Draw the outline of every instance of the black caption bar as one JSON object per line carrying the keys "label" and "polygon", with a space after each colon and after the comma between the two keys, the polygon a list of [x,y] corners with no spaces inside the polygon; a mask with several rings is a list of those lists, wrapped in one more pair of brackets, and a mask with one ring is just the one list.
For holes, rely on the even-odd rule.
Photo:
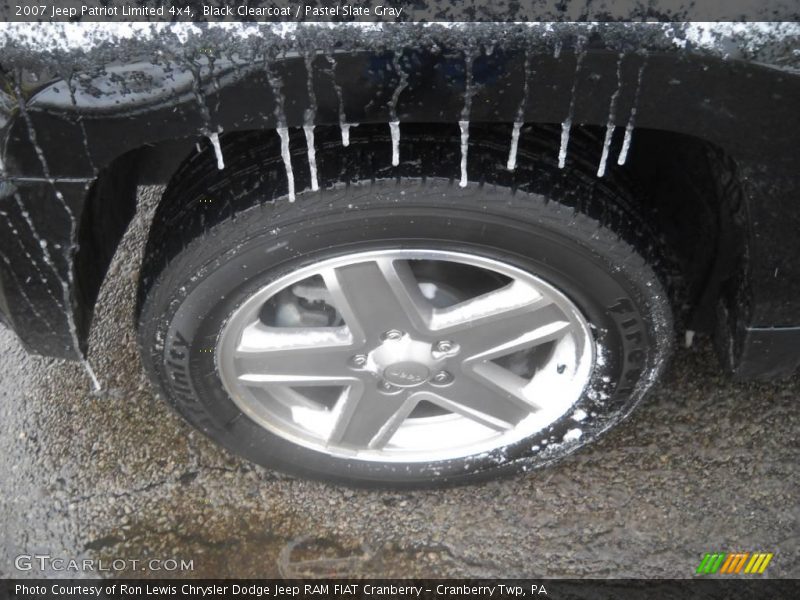
{"label": "black caption bar", "polygon": [[118,22],[134,21],[173,22],[323,22],[349,21],[372,22],[464,22],[483,21],[506,22],[539,21],[679,21],[800,21],[800,9],[796,0],[727,0],[723,2],[710,2],[690,0],[617,0],[601,2],[586,0],[525,0],[505,2],[489,0],[7,0],[0,5],[0,20],[24,22]]}
{"label": "black caption bar", "polygon": [[0,597],[17,600],[132,600],[157,598],[218,600],[225,599],[260,600],[267,598],[313,600],[388,600],[535,599],[550,598],[559,600],[582,599],[648,600],[701,598],[705,600],[718,599],[776,599],[800,597],[800,580],[754,580],[712,578],[681,580],[562,580],[546,579],[492,580],[488,579],[458,580],[419,579],[399,580],[373,579],[263,580],[101,580],[0,580]]}

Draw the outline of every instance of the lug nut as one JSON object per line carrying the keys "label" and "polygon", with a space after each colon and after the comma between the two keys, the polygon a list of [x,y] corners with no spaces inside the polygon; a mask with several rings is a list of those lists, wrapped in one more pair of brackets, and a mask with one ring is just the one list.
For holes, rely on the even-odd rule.
{"label": "lug nut", "polygon": [[402,331],[395,329],[391,329],[393,330],[386,331],[381,337],[383,341],[390,340],[397,340],[401,339],[404,335]]}
{"label": "lug nut", "polygon": [[386,381],[380,381],[378,384],[378,390],[383,393],[390,394],[398,392],[399,388]]}
{"label": "lug nut", "polygon": [[456,355],[460,349],[459,345],[449,340],[442,340],[435,343],[432,349],[432,354],[434,358],[439,359]]}
{"label": "lug nut", "polygon": [[446,385],[452,382],[454,378],[453,378],[452,374],[447,371],[442,370],[438,372],[432,377],[431,382],[432,384],[441,386]]}
{"label": "lug nut", "polygon": [[367,363],[367,356],[362,354],[358,354],[351,357],[349,362],[351,367],[356,368],[363,368]]}
{"label": "lug nut", "polygon": [[441,352],[447,353],[453,350],[453,344],[449,341],[445,340],[443,341],[439,341],[436,345],[436,349]]}
{"label": "lug nut", "polygon": [[443,340],[436,343],[435,349],[439,352],[445,354],[453,354],[458,352],[459,346],[455,343],[449,340]]}

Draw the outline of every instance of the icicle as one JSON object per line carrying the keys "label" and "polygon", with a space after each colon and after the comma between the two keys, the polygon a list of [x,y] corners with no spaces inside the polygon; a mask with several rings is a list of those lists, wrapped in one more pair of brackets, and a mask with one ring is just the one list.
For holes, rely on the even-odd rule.
{"label": "icicle", "polygon": [[609,110],[605,135],[600,162],[598,168],[597,177],[603,177],[605,173],[611,144],[616,126],[615,122],[616,118],[616,108],[617,102],[621,89],[621,68],[624,55],[620,54],[618,58],[616,70],[616,88],[610,99]]}
{"label": "icicle", "polygon": [[560,144],[558,165],[561,170],[565,167],[575,105],[577,88],[581,67],[585,53],[581,46],[582,42],[580,40],[577,48],[576,65],[567,117],[562,123],[562,130]]}
{"label": "icicle", "polygon": [[638,71],[637,84],[633,104],[630,113],[629,119],[625,129],[625,133],[622,147],[617,162],[618,165],[624,165],[626,161],[629,150],[632,140],[632,138],[638,106],[644,69],[646,65],[646,57]]}
{"label": "icicle", "polygon": [[469,126],[471,111],[472,99],[475,93],[473,86],[473,78],[472,67],[474,59],[474,50],[470,49],[465,55],[465,83],[464,104],[459,122],[460,132],[460,143],[461,156],[460,167],[461,173],[459,187],[466,187],[468,183],[467,174],[467,161],[469,134]]}
{"label": "icicle", "polygon": [[201,87],[201,83],[200,67],[190,60],[190,64],[189,68],[192,74],[192,88],[196,103],[200,111],[204,124],[201,130],[203,135],[209,139],[214,149],[217,162],[217,166],[219,170],[224,169],[224,162],[222,158],[222,152],[219,143],[218,133],[212,132],[211,125],[211,115],[205,97],[202,92]]}
{"label": "icicle", "polygon": [[306,54],[305,59],[305,66],[307,74],[307,89],[310,106],[305,112],[305,123],[303,128],[307,145],[307,152],[311,182],[312,191],[318,191],[319,189],[314,138],[314,130],[316,118],[317,106],[317,102],[313,82],[313,61],[314,55],[310,54]]}
{"label": "icicle", "polygon": [[288,198],[289,202],[294,202],[296,198],[295,193],[295,184],[291,159],[288,127],[287,129],[284,107],[284,99],[282,91],[282,81],[272,73],[268,64],[265,67],[267,77],[275,99],[275,107],[274,112],[278,125],[276,129],[281,141],[281,153],[285,168],[287,179]]}
{"label": "icicle", "polygon": [[210,133],[206,135],[213,146],[216,158],[218,170],[223,170],[225,167],[223,156],[218,133]]}
{"label": "icicle", "polygon": [[459,121],[459,125],[461,133],[461,161],[460,165],[461,169],[460,187],[466,187],[468,183],[467,176],[467,158],[469,134],[469,121]]}
{"label": "icicle", "polygon": [[507,165],[507,169],[513,171],[516,167],[516,161],[520,131],[524,121],[524,114],[528,99],[529,91],[529,53],[526,49],[524,64],[524,75],[523,94],[517,109],[516,119],[513,126],[511,143]]}
{"label": "icicle", "polygon": [[[629,121],[625,128],[625,132],[623,142],[617,162],[618,165],[624,165],[626,161],[629,150],[632,140],[633,126],[633,122]],[[635,112],[635,108],[631,114],[633,118]]]}
{"label": "icicle", "polygon": [[308,159],[311,178],[311,183],[312,191],[318,191],[319,189],[315,151],[314,136],[314,125],[306,125],[302,128],[304,129],[308,152]]}
{"label": "icicle", "polygon": [[408,75],[403,69],[400,63],[400,59],[401,55],[399,51],[395,51],[393,55],[393,65],[396,72],[398,74],[399,80],[397,85],[388,104],[390,116],[390,128],[392,143],[392,166],[399,166],[399,144],[400,138],[399,119],[397,113],[397,104],[401,93],[408,86]]}
{"label": "icicle", "polygon": [[289,202],[295,202],[295,185],[292,165],[291,160],[289,141],[289,135],[287,127],[278,127],[277,131],[280,137],[281,143],[281,153],[286,172],[288,185],[288,196]]}
{"label": "icicle", "polygon": [[507,169],[511,171],[515,170],[519,138],[522,122],[517,121],[513,125],[512,137],[511,142],[509,155],[507,163]]}
{"label": "icicle", "polygon": [[562,170],[565,166],[572,122],[571,118],[569,116],[562,124],[562,128],[558,161],[558,166]]}
{"label": "icicle", "polygon": [[400,134],[399,121],[392,121],[389,123],[392,142],[392,166],[399,166],[399,150]]}
{"label": "icicle", "polygon": [[608,123],[606,129],[600,162],[598,166],[597,177],[601,178],[605,175],[608,157],[615,127],[612,123]]}
{"label": "icicle", "polygon": [[330,66],[327,71],[331,77],[333,85],[338,101],[338,106],[339,120],[341,131],[342,145],[348,148],[350,141],[350,127],[354,124],[348,124],[344,108],[343,95],[342,89],[336,80],[336,62],[334,56],[325,56]]}

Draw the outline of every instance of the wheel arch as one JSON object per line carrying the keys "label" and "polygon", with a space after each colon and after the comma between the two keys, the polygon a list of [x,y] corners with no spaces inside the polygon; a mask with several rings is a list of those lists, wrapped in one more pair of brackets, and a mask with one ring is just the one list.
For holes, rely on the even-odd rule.
{"label": "wheel arch", "polygon": [[[637,107],[631,161],[635,158],[641,130],[652,130],[664,135],[690,136],[719,154],[722,171],[737,173],[725,193],[735,190],[736,215],[746,214],[737,200],[743,179],[766,181],[766,171],[778,172],[786,183],[777,196],[764,197],[764,184],[745,186],[744,203],[774,221],[775,207],[784,205],[791,183],[784,174],[794,166],[794,153],[784,151],[788,132],[775,136],[798,80],[785,72],[745,62],[727,62],[712,56],[628,52],[622,59],[623,84],[618,87],[615,76],[620,54],[606,49],[595,49],[590,45],[580,70],[576,69],[578,54],[566,50],[557,56],[540,52],[534,58],[518,52],[483,51],[470,115],[474,120],[502,124],[514,121],[524,93],[526,68],[535,63],[535,81],[552,80],[552,85],[534,86],[537,101],[524,104],[525,122],[558,124],[569,112],[573,87],[578,90],[573,108],[573,122],[601,129],[608,119],[610,98],[619,87],[617,124],[622,128]],[[165,183],[196,142],[203,138],[203,132],[221,128],[226,133],[255,128],[273,128],[277,125],[276,98],[263,71],[243,78],[234,77],[218,90],[208,81],[206,114],[192,91],[180,95],[178,105],[148,102],[130,110],[87,113],[82,119],[47,102],[42,90],[28,101],[36,130],[49,129],[55,141],[84,138],[88,152],[78,152],[67,144],[44,147],[53,177],[65,179],[78,175],[95,181],[83,215],[76,268],[83,287],[78,302],[83,313],[90,314],[106,265],[89,267],[85,258],[99,247],[110,258],[122,233],[124,217],[132,215],[130,194],[139,183]],[[335,87],[323,72],[313,83],[318,124],[336,128],[343,110],[347,121],[384,124],[391,116],[390,102],[402,78],[394,68],[392,52],[382,51],[338,55],[337,69],[345,75],[344,85],[355,91],[340,104]],[[455,123],[463,113],[466,79],[463,54],[454,53],[449,59],[435,60],[427,66],[427,75],[401,91],[397,112],[400,122]],[[282,57],[274,66],[282,81],[286,125],[303,125],[311,104],[305,58],[299,55]],[[34,178],[42,174],[40,161],[19,118],[15,120],[7,140],[10,172]],[[746,252],[747,245],[753,241],[769,246],[764,236],[742,230],[758,220],[752,214],[743,221],[733,218],[729,241],[740,261],[739,289],[749,282],[745,257],[762,256],[770,251]],[[768,324],[773,317],[784,325],[789,314],[786,304],[744,293],[750,306],[737,320]],[[116,222],[111,236],[92,233],[91,222]],[[788,87],[786,95],[774,99],[768,91],[779,85]],[[407,60],[429,60],[427,49],[411,53]],[[746,102],[737,103],[743,85],[754,91]],[[328,58],[320,54],[313,63],[323,71]],[[103,211],[113,212],[121,197],[122,209],[109,220]],[[128,172],[133,161],[140,167],[134,176]],[[642,88],[637,91],[639,73],[644,73]],[[120,135],[108,136],[106,132],[117,127]],[[717,302],[710,293],[707,307]]]}

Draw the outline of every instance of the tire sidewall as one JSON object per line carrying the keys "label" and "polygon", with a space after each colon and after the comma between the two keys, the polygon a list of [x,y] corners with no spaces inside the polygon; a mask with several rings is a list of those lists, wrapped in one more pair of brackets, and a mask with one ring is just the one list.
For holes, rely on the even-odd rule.
{"label": "tire sidewall", "polygon": [[[469,481],[506,472],[531,469],[554,461],[590,441],[626,416],[656,377],[667,354],[671,333],[665,297],[652,270],[641,259],[634,264],[616,261],[615,257],[635,255],[624,243],[586,217],[540,196],[510,197],[505,191],[480,189],[459,190],[446,183],[407,181],[382,187],[379,192],[342,210],[342,204],[317,197],[305,207],[258,207],[244,212],[233,222],[221,223],[194,253],[191,247],[160,276],[171,283],[146,301],[143,315],[157,315],[144,321],[142,340],[148,342],[146,356],[166,396],[184,417],[227,448],[255,462],[303,476],[354,483],[389,482],[399,485]],[[306,265],[347,253],[390,248],[424,248],[472,253],[529,271],[557,288],[575,303],[592,328],[597,348],[594,372],[580,400],[558,420],[535,435],[505,447],[466,458],[425,463],[405,463],[362,461],[333,457],[294,444],[257,425],[241,412],[221,385],[214,359],[217,340],[229,316],[254,292],[273,281]]]}

